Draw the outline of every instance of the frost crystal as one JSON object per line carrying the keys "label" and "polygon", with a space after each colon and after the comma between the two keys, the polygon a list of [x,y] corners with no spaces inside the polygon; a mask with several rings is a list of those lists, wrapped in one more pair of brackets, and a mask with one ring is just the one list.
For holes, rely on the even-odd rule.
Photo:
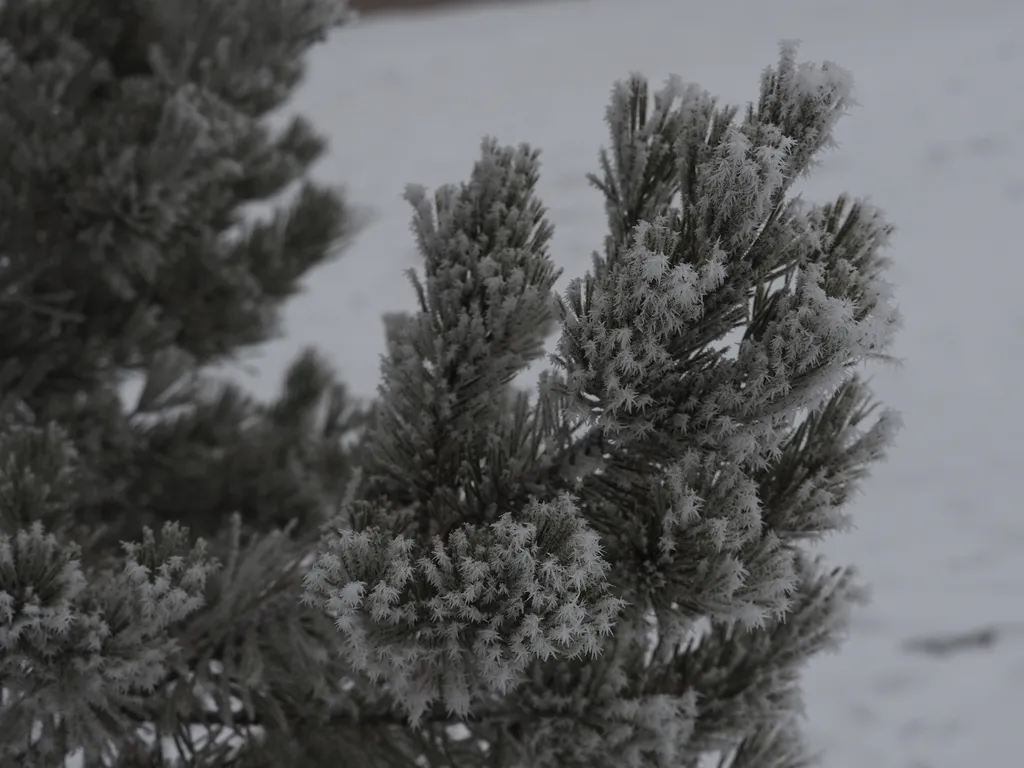
{"label": "frost crystal", "polygon": [[380,683],[406,706],[415,722],[433,701],[440,699],[453,714],[467,715],[471,703],[485,693],[509,693],[531,661],[596,655],[603,639],[609,635],[622,602],[607,595],[606,564],[597,535],[586,528],[571,497],[565,495],[553,504],[532,504],[518,523],[507,513],[485,529],[470,525],[453,531],[446,541],[436,536],[426,550],[404,536],[391,537],[378,529],[334,531],[325,541],[326,549],[306,577],[306,598],[323,606],[344,636],[344,651],[355,667]]}

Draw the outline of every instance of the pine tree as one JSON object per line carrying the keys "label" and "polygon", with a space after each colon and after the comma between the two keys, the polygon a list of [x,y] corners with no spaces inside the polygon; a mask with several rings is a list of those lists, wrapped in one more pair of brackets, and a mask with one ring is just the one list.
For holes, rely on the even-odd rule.
{"label": "pine tree", "polygon": [[[355,228],[352,212],[337,191],[304,180],[327,144],[302,117],[275,131],[265,118],[288,98],[302,77],[304,53],[346,16],[339,0],[3,0],[0,4],[0,698],[0,765],[52,766],[76,751],[86,765],[152,764],[154,738],[190,760],[211,762],[222,745],[201,743],[186,724],[206,721],[224,733],[236,697],[261,721],[290,723],[331,693],[321,689],[332,668],[327,619],[297,605],[300,559],[314,547],[320,523],[336,512],[352,466],[347,440],[360,416],[324,359],[308,350],[289,368],[279,398],[264,404],[204,371],[278,334],[280,305],[299,290],[302,276],[334,256]],[[269,217],[253,218],[250,205],[286,196]],[[141,395],[126,402],[125,385],[141,379]]]}
{"label": "pine tree", "polygon": [[[279,192],[315,160],[323,144],[301,120],[275,138],[260,121],[299,81],[301,53],[340,17],[328,0],[189,0],[173,6],[138,0],[101,6],[73,0],[8,0],[0,19],[0,156],[0,254],[3,411],[0,460],[0,759],[11,765],[56,765],[76,750],[91,765],[410,766],[695,766],[713,757],[722,768],[793,768],[811,763],[799,731],[799,672],[809,657],[836,642],[861,591],[851,569],[830,568],[812,556],[807,544],[847,524],[845,506],[894,433],[896,416],[877,408],[855,367],[885,353],[899,320],[883,276],[890,225],[863,201],[808,205],[790,191],[831,141],[833,126],[850,102],[851,79],[835,65],[798,64],[789,44],[745,113],[673,78],[654,94],[640,75],[615,86],[607,116],[612,141],[591,181],[604,197],[609,231],[589,273],[558,296],[536,150],[486,141],[467,184],[407,191],[424,273],[411,275],[418,311],[385,317],[388,342],[373,412],[359,413],[316,353],[304,352],[288,374],[280,400],[263,406],[199,370],[273,334],[276,307],[351,228],[351,216],[335,194],[308,184],[271,224],[247,224],[241,206]],[[545,357],[545,340],[561,332],[536,391],[518,390],[514,377]],[[146,377],[137,406],[122,406],[117,389],[129,372]]]}
{"label": "pine tree", "polygon": [[[388,725],[388,764],[525,768],[693,768],[715,758],[721,768],[795,768],[811,762],[799,731],[799,672],[810,656],[835,644],[862,591],[851,569],[829,567],[814,556],[807,544],[846,525],[845,506],[872,463],[881,459],[898,422],[892,412],[879,412],[855,368],[866,359],[883,357],[900,320],[883,277],[890,227],[875,208],[844,198],[813,206],[790,194],[794,183],[832,143],[832,128],[851,100],[851,78],[837,66],[797,63],[794,46],[785,44],[778,65],[762,74],[759,99],[742,112],[675,78],[654,93],[639,75],[615,86],[607,113],[611,143],[590,181],[604,196],[609,232],[589,274],[571,282],[563,298],[551,293],[558,275],[548,252],[553,229],[536,194],[540,158],[535,150],[486,141],[467,184],[407,191],[424,273],[411,275],[418,311],[387,318],[388,341],[375,415],[352,498],[326,532],[319,557],[305,578],[307,600],[332,618],[376,731],[401,712],[410,726]],[[544,356],[545,336],[561,326],[552,362],[534,393],[515,389],[513,377]]]}

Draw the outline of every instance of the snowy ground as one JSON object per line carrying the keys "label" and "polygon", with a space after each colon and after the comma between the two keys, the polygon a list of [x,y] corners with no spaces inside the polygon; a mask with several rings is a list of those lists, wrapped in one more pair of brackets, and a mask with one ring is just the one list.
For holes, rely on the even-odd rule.
{"label": "snowy ground", "polygon": [[[876,373],[877,392],[904,412],[906,427],[890,463],[876,473],[857,509],[858,531],[829,543],[831,555],[859,565],[876,592],[841,654],[820,659],[808,674],[809,731],[833,768],[950,768],[1009,765],[1020,752],[1020,718],[1024,710],[1024,515],[1016,473],[1024,456],[1024,424],[1019,395],[1024,364],[1024,268],[1019,234],[1024,203],[1024,4],[1017,0],[717,0],[572,0],[423,16],[383,18],[340,31],[314,54],[309,78],[294,106],[333,137],[333,151],[318,169],[320,179],[346,183],[354,200],[372,207],[373,220],[344,259],[312,276],[308,291],[287,313],[288,339],[261,352],[247,381],[258,393],[268,394],[297,346],[312,343],[332,354],[355,391],[371,395],[377,380],[382,311],[412,307],[412,293],[400,272],[417,263],[400,194],[407,181],[435,185],[465,178],[484,134],[543,147],[546,173],[541,188],[558,228],[555,252],[568,277],[584,271],[604,232],[599,197],[583,181],[606,137],[602,114],[612,81],[638,69],[657,81],[674,71],[735,103],[754,97],[760,69],[774,62],[779,38],[800,38],[802,59],[834,59],[854,72],[861,105],[839,128],[840,147],[803,190],[821,200],[844,190],[871,196],[901,227],[892,252],[906,326],[897,349],[906,365]],[[948,647],[921,646],[921,638],[949,639]]]}

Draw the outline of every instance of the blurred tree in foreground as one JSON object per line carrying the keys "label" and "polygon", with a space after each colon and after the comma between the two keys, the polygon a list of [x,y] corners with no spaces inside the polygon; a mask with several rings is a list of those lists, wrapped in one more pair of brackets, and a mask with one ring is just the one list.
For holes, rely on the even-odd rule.
{"label": "blurred tree in foreground", "polygon": [[[324,360],[309,350],[288,371],[279,397],[265,405],[202,371],[277,335],[281,303],[299,291],[302,277],[334,256],[354,229],[353,215],[337,191],[305,181],[306,171],[325,149],[325,142],[302,117],[274,131],[265,117],[284,103],[301,80],[305,52],[345,18],[343,3],[325,0],[7,0],[0,4],[0,652],[0,759],[14,765],[59,765],[59,756],[81,749],[89,765],[147,750],[155,731],[179,743],[181,755],[215,748],[191,743],[178,723],[211,718],[208,701],[240,692],[261,718],[307,701],[335,663],[320,640],[331,622],[296,605],[300,579],[295,561],[314,548],[320,523],[337,512],[352,465],[349,446],[362,417]],[[246,215],[246,206],[282,195],[288,199],[261,221]],[[122,394],[129,380],[143,380],[139,397],[126,405]]]}

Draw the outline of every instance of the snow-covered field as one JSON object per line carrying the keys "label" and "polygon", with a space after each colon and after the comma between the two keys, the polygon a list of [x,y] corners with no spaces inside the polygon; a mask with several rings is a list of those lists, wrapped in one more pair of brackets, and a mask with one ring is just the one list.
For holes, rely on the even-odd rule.
{"label": "snow-covered field", "polygon": [[755,96],[759,71],[774,62],[779,38],[800,38],[802,59],[833,59],[854,72],[861,104],[839,127],[841,145],[801,190],[821,200],[843,191],[869,195],[898,224],[893,277],[907,322],[896,349],[906,364],[875,373],[878,394],[903,412],[906,425],[890,463],[876,472],[856,510],[858,530],[828,543],[832,557],[859,565],[874,588],[874,603],[860,613],[844,651],[816,662],[807,677],[809,731],[832,768],[952,768],[1013,765],[1024,744],[1024,509],[1019,492],[1024,451],[1024,417],[1020,397],[1024,367],[1024,253],[1020,237],[1024,200],[1024,2],[1012,0],[569,0],[370,20],[342,30],[315,52],[306,84],[293,105],[332,137],[332,154],[317,168],[320,179],[346,183],[355,202],[369,206],[373,219],[344,258],[310,277],[307,293],[289,307],[286,339],[261,351],[245,380],[258,394],[269,394],[297,347],[312,343],[331,354],[357,393],[373,394],[383,342],[381,312],[412,307],[412,293],[401,271],[417,263],[400,194],[408,181],[433,186],[465,178],[484,134],[543,147],[546,171],[541,188],[558,229],[554,251],[569,277],[583,272],[604,233],[600,199],[584,180],[606,135],[602,114],[612,81],[638,69],[657,82],[673,71],[733,103]]}

